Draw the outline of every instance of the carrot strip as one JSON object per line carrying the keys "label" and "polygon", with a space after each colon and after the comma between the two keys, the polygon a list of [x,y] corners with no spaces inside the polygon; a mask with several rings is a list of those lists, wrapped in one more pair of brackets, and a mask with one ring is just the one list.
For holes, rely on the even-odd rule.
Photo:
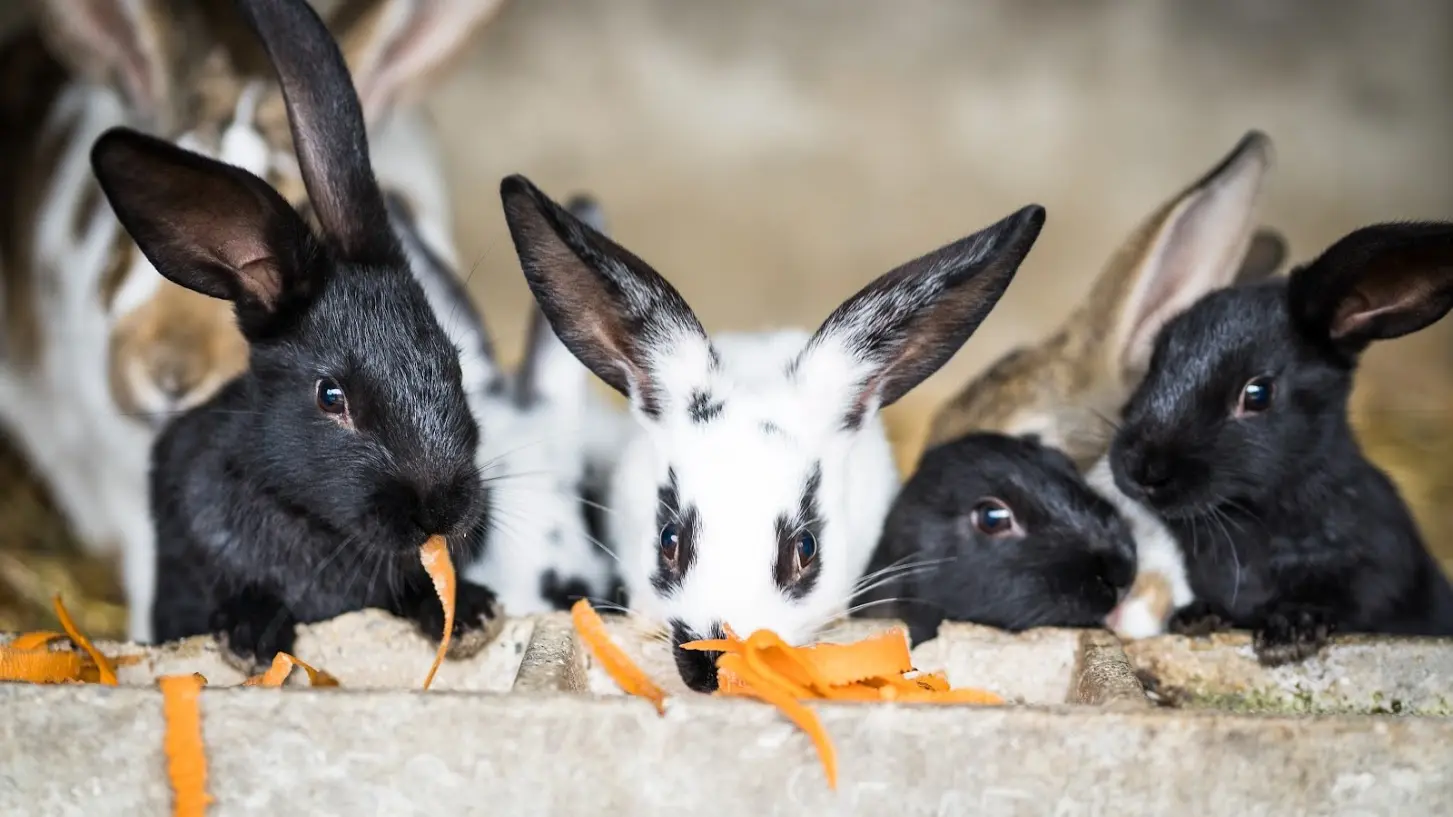
{"label": "carrot strip", "polygon": [[0,647],[0,681],[14,681],[34,683],[61,683],[81,680],[82,664],[80,655],[71,651],[56,651],[45,648],[37,649],[16,649],[8,646]]}
{"label": "carrot strip", "polygon": [[199,694],[206,681],[199,673],[185,676],[165,676],[158,679],[163,696],[163,708],[166,725],[164,748],[168,763],[168,774],[174,794],[174,817],[202,817],[213,799],[206,791],[207,764],[198,703]]}
{"label": "carrot strip", "polygon": [[16,650],[35,650],[46,646],[52,642],[67,637],[64,633],[49,631],[37,631],[22,634],[18,636],[9,643],[7,647]]}
{"label": "carrot strip", "polygon": [[826,681],[805,658],[802,650],[793,647],[770,631],[760,630],[751,634],[746,643],[747,649],[743,654],[748,665],[761,677],[775,676],[790,684],[796,697],[814,697],[815,692],[825,691],[829,685]]}
{"label": "carrot strip", "polygon": [[884,634],[850,644],[823,643],[801,649],[819,674],[830,684],[846,684],[874,677],[899,676],[913,668],[906,638],[901,630],[894,630]]}
{"label": "carrot strip", "polygon": [[52,597],[56,615],[70,640],[87,653],[98,669],[100,683],[112,686],[117,686],[117,679],[114,668],[107,659],[78,629],[62,602],[61,598],[59,594]]}
{"label": "carrot strip", "polygon": [[758,675],[743,655],[723,654],[718,660],[719,667],[730,671],[752,687],[754,695],[762,700],[775,706],[790,720],[809,735],[819,754],[830,788],[836,788],[837,764],[835,749],[815,712],[805,706],[796,698],[785,692],[765,678]]}
{"label": "carrot strip", "polygon": [[727,653],[741,653],[744,649],[744,643],[738,640],[722,639],[710,639],[708,640],[697,640],[683,643],[677,646],[681,649],[695,651],[711,651]]}
{"label": "carrot strip", "polygon": [[275,656],[272,664],[267,671],[262,674],[250,677],[243,681],[243,686],[258,686],[268,688],[277,688],[282,686],[295,667],[303,669],[307,674],[311,686],[318,687],[338,686],[337,680],[329,674],[312,667],[293,656],[280,652]]}
{"label": "carrot strip", "polygon": [[996,694],[985,690],[970,688],[958,688],[939,691],[919,690],[904,690],[895,688],[893,691],[898,701],[916,703],[953,704],[1000,705],[1004,703],[1004,699]]}
{"label": "carrot strip", "polygon": [[611,640],[605,624],[587,600],[582,598],[572,606],[571,613],[573,624],[585,644],[608,675],[628,694],[646,698],[654,704],[659,714],[664,714],[665,692],[651,680],[649,676],[633,663],[627,654]]}
{"label": "carrot strip", "polygon": [[420,558],[424,568],[430,577],[443,607],[445,618],[444,629],[435,658],[423,683],[423,690],[429,689],[445,657],[451,640],[454,624],[456,605],[457,579],[445,538],[437,535],[430,537],[420,549]]}

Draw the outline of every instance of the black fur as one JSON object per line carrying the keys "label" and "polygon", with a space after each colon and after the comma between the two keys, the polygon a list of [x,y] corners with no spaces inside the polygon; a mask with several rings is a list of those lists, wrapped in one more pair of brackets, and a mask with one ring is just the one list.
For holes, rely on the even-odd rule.
{"label": "black fur", "polygon": [[664,595],[674,592],[678,589],[695,560],[695,541],[699,527],[695,505],[680,505],[678,486],[674,471],[668,471],[668,483],[658,488],[657,532],[662,532],[667,525],[676,525],[677,543],[674,558],[657,544],[657,568],[650,581],[657,592]]}
{"label": "black fur", "polygon": [[684,650],[679,648],[681,644],[696,640],[721,639],[726,637],[721,627],[714,627],[711,633],[704,635],[693,633],[681,621],[671,621],[671,634],[674,658],[680,675],[687,687],[697,692],[708,693],[715,691],[718,685],[716,662],[721,653],[710,651]]}
{"label": "black fur", "polygon": [[[886,583],[864,594],[863,603],[897,601],[867,609],[868,615],[898,615],[908,624],[914,644],[933,637],[944,620],[973,622],[1013,631],[1044,626],[1099,627],[1130,586],[1135,573],[1135,548],[1130,530],[1112,506],[1085,483],[1066,454],[1029,439],[978,432],[927,450],[893,506],[868,572],[885,571]],[[990,497],[1003,503],[1013,514],[1014,529],[992,536],[976,527],[974,509]]]}
{"label": "black fur", "polygon": [[[263,665],[292,645],[294,623],[320,621],[363,607],[380,607],[411,619],[433,640],[441,637],[443,611],[419,562],[418,549],[429,535],[445,534],[456,564],[478,557],[488,499],[473,462],[479,433],[465,401],[458,358],[408,267],[370,169],[361,112],[340,53],[321,21],[303,0],[253,0],[239,5],[260,34],[281,77],[307,188],[324,231],[318,238],[269,186],[255,176],[134,132],[116,128],[93,147],[92,166],[118,217],[159,272],[183,286],[236,302],[239,324],[250,345],[250,369],[207,402],[170,423],[152,451],[151,506],[157,528],[158,572],[153,621],[159,641],[215,632],[238,657]],[[494,595],[484,587],[460,581],[456,633],[483,628],[495,612]],[[317,404],[315,383],[335,379],[346,395],[346,413],[329,414]]]}
{"label": "black fur", "polygon": [[781,515],[776,521],[778,552],[773,571],[774,583],[785,595],[795,600],[800,600],[810,593],[817,581],[820,572],[821,554],[817,554],[801,571],[797,570],[797,553],[799,537],[804,533],[811,534],[821,546],[823,523],[819,507],[818,497],[822,476],[821,462],[814,465],[803,488],[797,512],[793,516]]}
{"label": "black fur", "polygon": [[689,415],[692,421],[699,424],[707,423],[719,416],[725,407],[721,401],[715,401],[709,393],[704,391],[696,391],[692,395],[688,408]]}
{"label": "black fur", "polygon": [[[1215,292],[1167,324],[1157,339],[1149,373],[1130,399],[1110,453],[1119,488],[1161,513],[1179,540],[1198,602],[1178,614],[1172,626],[1180,632],[1226,625],[1252,629],[1260,659],[1268,665],[1305,658],[1336,631],[1453,635],[1453,590],[1427,551],[1411,515],[1388,477],[1364,457],[1348,423],[1347,404],[1359,353],[1372,341],[1408,334],[1441,318],[1453,303],[1453,224],[1389,224],[1357,230],[1287,278]],[[1252,378],[1269,378],[1271,399],[1265,411],[1240,411],[1242,390]]]}
{"label": "black fur", "polygon": [[541,578],[540,594],[557,610],[566,611],[580,598],[591,598],[592,592],[588,584],[578,577],[563,580],[555,570],[551,569],[545,571]]}

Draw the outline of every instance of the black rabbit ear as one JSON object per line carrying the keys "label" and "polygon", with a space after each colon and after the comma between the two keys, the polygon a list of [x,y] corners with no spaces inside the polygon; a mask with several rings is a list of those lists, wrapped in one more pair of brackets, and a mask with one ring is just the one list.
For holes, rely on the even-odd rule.
{"label": "black rabbit ear", "polygon": [[307,302],[320,288],[327,267],[308,262],[316,256],[317,244],[301,217],[265,182],[248,172],[129,129],[115,127],[100,136],[90,152],[93,170],[118,219],[153,266],[169,280],[202,294],[235,302],[240,329],[251,339],[266,331],[279,314]]}
{"label": "black rabbit ear", "polygon": [[906,263],[876,279],[839,306],[818,329],[794,363],[799,377],[834,405],[843,426],[855,430],[872,411],[889,406],[943,366],[962,347],[1001,298],[1039,234],[1045,219],[1045,208],[1031,204],[980,231]]}
{"label": "black rabbit ear", "polygon": [[340,49],[324,23],[305,0],[238,0],[240,12],[259,37],[280,81],[301,174],[313,209],[325,237],[339,250],[343,259],[362,263],[401,264],[403,260],[395,235],[390,228],[385,204],[372,170],[362,108]]}
{"label": "black rabbit ear", "polygon": [[697,317],[677,291],[648,264],[557,204],[523,176],[513,175],[501,181],[501,195],[507,223],[526,278],[540,309],[565,347],[592,372],[629,399],[644,416],[657,419],[668,406],[686,410],[694,387],[714,367],[715,354]]}
{"label": "black rabbit ear", "polygon": [[1400,337],[1424,328],[1441,319],[1453,306],[1453,223],[1439,222],[1385,223],[1362,228],[1342,238],[1311,263],[1294,272],[1289,283],[1288,304],[1303,331],[1319,342],[1330,342],[1345,352],[1358,353],[1373,341]]}

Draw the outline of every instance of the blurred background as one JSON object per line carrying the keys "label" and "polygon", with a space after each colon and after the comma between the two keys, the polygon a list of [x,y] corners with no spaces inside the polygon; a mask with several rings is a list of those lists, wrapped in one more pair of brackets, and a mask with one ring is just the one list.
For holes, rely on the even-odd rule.
{"label": "blurred background", "polygon": [[[557,198],[582,189],[599,196],[616,237],[675,283],[710,331],[818,323],[840,300],[894,265],[977,229],[1032,201],[1049,208],[1045,231],[1001,304],[952,363],[887,413],[905,467],[911,467],[931,411],[980,368],[1016,344],[1036,339],[1063,319],[1118,243],[1141,218],[1220,159],[1249,128],[1266,131],[1278,158],[1263,192],[1263,221],[1287,236],[1293,261],[1306,260],[1343,234],[1368,222],[1453,216],[1453,3],[1418,0],[876,0],[510,0],[427,101],[440,130],[452,178],[456,228],[471,285],[506,359],[519,354],[529,296],[505,230],[496,187],[502,175],[522,171]],[[1388,468],[1411,500],[1436,550],[1453,556],[1453,418],[1453,320],[1372,351],[1359,381],[1358,425],[1373,457]],[[0,497],[0,549],[33,546],[42,538],[34,509],[45,500],[9,476]],[[50,579],[12,558],[0,561],[0,593],[42,590]],[[5,3],[6,30],[24,17],[23,3]]]}

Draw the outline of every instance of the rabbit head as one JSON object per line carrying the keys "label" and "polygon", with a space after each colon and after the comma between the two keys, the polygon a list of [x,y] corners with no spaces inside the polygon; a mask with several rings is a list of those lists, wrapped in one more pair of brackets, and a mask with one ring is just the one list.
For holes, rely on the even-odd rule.
{"label": "rabbit head", "polygon": [[318,231],[258,175],[128,128],[114,128],[98,139],[92,151],[92,167],[117,217],[155,270],[180,287],[233,304],[236,324],[249,347],[249,367],[234,387],[247,393],[252,439],[228,461],[243,482],[270,496],[286,497],[295,517],[307,519],[313,536],[330,540],[316,525],[395,555],[415,551],[428,534],[450,535],[451,542],[475,540],[487,500],[474,460],[479,435],[464,394],[458,352],[438,323],[390,224],[385,201],[373,175],[362,113],[338,47],[314,12],[302,0],[251,0],[238,4],[246,20],[257,32],[280,81],[302,178]]}
{"label": "rabbit head", "polygon": [[[73,74],[120,101],[125,123],[263,178],[295,206],[306,204],[307,192],[298,171],[282,98],[264,59],[230,4],[211,0],[41,0],[37,4],[42,33]],[[97,297],[109,320],[108,376],[112,397],[122,412],[157,427],[179,412],[203,402],[247,366],[247,346],[234,323],[230,306],[179,286],[159,274],[126,233],[120,230],[103,268],[95,270]],[[461,52],[478,29],[502,4],[504,0],[345,0],[332,14],[332,25],[349,63],[370,128],[430,84],[444,64]]]}
{"label": "rabbit head", "polygon": [[[641,431],[624,453],[612,493],[613,544],[621,553],[631,605],[671,630],[676,643],[731,627],[745,633],[764,627],[798,643],[845,610],[854,581],[865,567],[899,478],[877,412],[896,401],[953,356],[997,302],[1039,233],[1045,211],[1032,205],[981,231],[888,272],[838,307],[813,334],[791,331],[766,334],[746,343],[714,344],[682,296],[643,260],[578,220],[519,175],[503,180],[501,192],[509,228],[532,292],[563,344],[602,380],[627,397]],[[687,670],[699,654],[676,651],[686,683],[709,688],[715,675]]]}
{"label": "rabbit head", "polygon": [[1389,223],[1365,227],[1347,235],[1288,277],[1215,292],[1167,324],[1155,346],[1149,373],[1128,402],[1110,454],[1115,481],[1123,492],[1169,519],[1200,516],[1228,506],[1265,511],[1310,469],[1356,445],[1347,420],[1347,402],[1359,356],[1371,342],[1404,336],[1438,321],[1453,305],[1453,223]]}
{"label": "rabbit head", "polygon": [[1038,435],[1043,442],[1066,451],[1083,472],[1108,448],[1111,422],[1145,370],[1156,333],[1166,321],[1205,294],[1236,281],[1264,277],[1275,271],[1285,252],[1284,242],[1274,232],[1254,230],[1254,208],[1263,178],[1273,161],[1269,138],[1253,130],[1212,169],[1163,204],[1133,231],[1099,274],[1087,296],[1058,329],[1036,345],[1019,348],[1000,358],[941,409],[931,425],[929,447],[972,431]]}
{"label": "rabbit head", "polygon": [[1113,506],[1089,487],[1065,454],[1032,439],[977,432],[928,450],[899,495],[884,526],[883,541],[866,582],[884,581],[883,601],[893,601],[916,643],[933,637],[941,620],[969,621],[1015,631],[1041,626],[1098,627],[1129,587],[1135,573],[1135,545],[1129,528]]}

